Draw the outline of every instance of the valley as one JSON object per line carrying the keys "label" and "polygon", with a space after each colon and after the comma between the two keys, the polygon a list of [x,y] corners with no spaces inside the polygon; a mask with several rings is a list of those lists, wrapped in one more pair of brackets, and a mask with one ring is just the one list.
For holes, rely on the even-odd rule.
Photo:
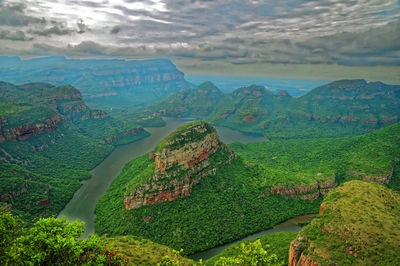
{"label": "valley", "polygon": [[[4,208],[20,216],[29,227],[48,220],[42,219],[56,214],[60,223],[66,219],[85,222],[79,236],[90,240],[93,233],[101,235],[101,243],[114,247],[122,247],[126,257],[145,262],[163,260],[163,252],[184,264],[196,263],[181,256],[189,256],[195,260],[203,258],[208,266],[227,256],[237,256],[238,247],[243,243],[250,245],[272,243],[272,250],[287,261],[294,256],[284,252],[301,229],[295,221],[303,215],[318,212],[327,194],[338,186],[344,186],[353,180],[362,180],[381,184],[394,190],[400,191],[400,127],[398,122],[399,86],[354,80],[334,82],[320,87],[299,98],[294,98],[283,92],[274,94],[257,85],[240,88],[229,94],[224,94],[209,81],[195,88],[186,88],[141,108],[137,116],[129,110],[115,112],[111,115],[104,111],[93,109],[86,104],[79,90],[69,85],[56,86],[46,83],[32,83],[17,85],[5,82],[0,82],[0,133],[1,203]],[[269,126],[260,131],[259,122],[266,119]],[[347,116],[350,111],[352,119],[341,119]],[[282,115],[290,115],[282,123]],[[304,262],[310,258],[299,255]],[[210,119],[211,124],[198,118]],[[144,253],[132,252],[138,248]],[[364,113],[365,108],[374,114]],[[220,112],[228,115],[221,118]],[[331,118],[340,113],[340,118]],[[367,107],[358,109],[363,104]]]}

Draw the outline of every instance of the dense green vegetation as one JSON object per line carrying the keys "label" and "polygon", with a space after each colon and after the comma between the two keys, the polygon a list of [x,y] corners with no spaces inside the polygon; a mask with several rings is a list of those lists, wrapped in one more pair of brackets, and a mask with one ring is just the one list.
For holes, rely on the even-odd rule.
{"label": "dense green vegetation", "polygon": [[79,239],[84,229],[83,224],[77,221],[71,222],[63,218],[59,219],[52,218],[42,219],[38,220],[35,224],[29,227],[24,227],[20,220],[14,217],[10,210],[0,209],[0,262],[4,265],[126,265],[128,261],[118,250],[113,251],[105,248],[102,240],[94,234],[88,239]]}
{"label": "dense green vegetation", "polygon": [[[179,250],[183,248],[185,254],[189,254],[216,246],[245,236],[251,233],[266,229],[282,221],[301,214],[316,212],[319,208],[320,200],[315,201],[287,199],[277,196],[262,197],[267,187],[262,185],[265,181],[263,175],[258,168],[249,166],[240,158],[236,159],[230,164],[220,164],[215,175],[203,178],[198,185],[194,186],[190,196],[159,204],[149,205],[133,210],[126,211],[123,203],[126,186],[133,180],[142,178],[143,173],[151,162],[147,154],[128,163],[124,168],[121,175],[112,183],[107,192],[100,200],[96,207],[96,230],[99,234],[118,235],[137,235]],[[212,164],[227,160],[227,154],[221,151],[209,157]]]}
{"label": "dense green vegetation", "polygon": [[387,85],[379,82],[367,82],[363,80],[341,80],[316,88],[302,97],[294,98],[284,93],[273,94],[263,87],[253,85],[248,87],[240,88],[229,94],[223,94],[211,83],[207,82],[194,89],[184,89],[157,103],[149,105],[145,110],[148,114],[157,114],[178,117],[195,117],[207,120],[218,126],[224,126],[244,132],[264,135],[269,139],[288,139],[355,136],[390,125],[399,121],[400,113],[400,86]]}
{"label": "dense green vegetation", "polygon": [[322,213],[300,232],[296,241],[298,250],[303,256],[308,256],[315,262],[324,265],[329,265],[333,264],[340,265],[397,265],[400,260],[400,227],[399,223],[400,209],[400,194],[379,184],[360,181],[350,181],[330,192],[325,198],[322,205]]}
{"label": "dense green vegetation", "polygon": [[56,87],[46,83],[35,83],[16,86],[8,83],[0,82],[0,166],[2,170],[0,174],[1,190],[0,197],[2,202],[12,205],[14,211],[26,221],[31,222],[38,217],[44,217],[59,213],[80,186],[81,180],[90,178],[89,170],[93,168],[99,163],[113,150],[114,146],[134,141],[146,137],[148,133],[142,130],[136,125],[121,122],[109,116],[104,112],[89,109],[84,103],[78,90],[70,86],[60,86]]}
{"label": "dense green vegetation", "polygon": [[277,256],[277,262],[283,262],[284,265],[287,265],[289,256],[289,249],[291,241],[295,239],[298,233],[280,232],[277,233],[269,234],[258,237],[257,239],[247,240],[234,245],[226,249],[218,255],[204,262],[207,265],[213,265],[222,257],[233,257],[239,255],[241,251],[240,247],[244,244],[246,245],[258,240],[259,240],[262,246],[265,247],[268,252]]}
{"label": "dense green vegetation", "polygon": [[323,181],[335,174],[337,175],[337,181],[342,182],[356,178],[358,179],[370,176],[377,177],[385,177],[391,175],[392,168],[394,172],[390,183],[398,182],[398,170],[400,158],[400,122],[388,127],[365,135],[347,138],[323,139],[293,140],[274,140],[269,142],[244,144],[236,143],[229,145],[233,150],[248,160],[262,166],[269,175],[275,177],[276,185],[287,185],[294,186],[302,184],[308,184]]}
{"label": "dense green vegetation", "polygon": [[[277,196],[267,193],[271,187],[279,185],[294,187],[326,181],[336,175],[336,182],[340,183],[347,180],[364,178],[382,182],[390,181],[389,185],[398,183],[398,165],[400,152],[400,123],[391,126],[362,136],[348,138],[313,140],[291,140],[244,144],[235,143],[229,146],[241,155],[230,164],[222,163],[228,161],[228,154],[221,149],[209,157],[211,165],[217,169],[216,174],[201,179],[198,185],[194,186],[190,196],[159,204],[149,205],[136,209],[126,211],[123,202],[125,192],[131,189],[132,182],[139,184],[145,182],[152,174],[154,162],[146,155],[131,161],[124,168],[121,175],[115,180],[106,193],[100,200],[96,208],[96,231],[102,234],[117,235],[134,234],[178,249],[183,248],[186,255],[215,246],[270,227],[284,220],[299,215],[318,211],[321,200],[299,200]],[[393,177],[389,179],[393,168]],[[172,138],[177,136],[171,133]]]}

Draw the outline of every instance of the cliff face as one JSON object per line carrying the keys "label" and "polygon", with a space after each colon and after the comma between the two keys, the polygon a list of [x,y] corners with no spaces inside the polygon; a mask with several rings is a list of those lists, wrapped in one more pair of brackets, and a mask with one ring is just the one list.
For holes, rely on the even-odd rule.
{"label": "cliff face", "polygon": [[[55,114],[41,122],[28,122],[18,126],[3,130],[0,134],[0,143],[6,141],[22,141],[27,139],[33,136],[47,132],[53,131],[58,125],[62,119],[59,114]],[[0,123],[7,124],[7,119],[3,119]],[[1,132],[1,125],[0,130]]]}
{"label": "cliff face", "polygon": [[[150,159],[154,160],[154,170],[151,174],[151,177],[144,183],[131,190],[129,186],[124,196],[124,204],[126,210],[138,208],[145,205],[165,202],[189,196],[193,186],[199,182],[201,178],[214,174],[217,169],[215,165],[221,163],[229,163],[235,156],[231,150],[224,144],[220,140],[214,128],[210,125],[202,121],[189,124],[173,133],[161,142],[156,151],[149,154]],[[216,152],[229,153],[229,158],[227,162],[215,162],[211,159]]]}
{"label": "cliff face", "polygon": [[306,186],[287,187],[285,186],[276,186],[271,188],[269,193],[267,192],[266,194],[280,195],[286,198],[291,198],[307,200],[315,200],[321,196],[319,195],[325,195],[333,188],[337,185],[336,181],[336,177],[334,174],[330,179],[324,182],[318,182],[314,184]]}

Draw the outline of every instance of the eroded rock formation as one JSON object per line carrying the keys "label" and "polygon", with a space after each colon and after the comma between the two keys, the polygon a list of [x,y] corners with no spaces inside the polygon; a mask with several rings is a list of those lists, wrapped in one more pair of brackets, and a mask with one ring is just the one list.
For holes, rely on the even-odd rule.
{"label": "eroded rock formation", "polygon": [[307,200],[313,200],[317,199],[321,195],[325,195],[333,188],[337,185],[336,180],[336,176],[332,175],[330,179],[324,182],[319,182],[311,185],[303,186],[290,187],[284,186],[276,186],[271,188],[268,194],[276,195],[280,195],[287,198],[291,198]]}
{"label": "eroded rock formation", "polygon": [[[230,163],[232,159],[236,156],[226,145],[221,142],[214,128],[210,125],[201,121],[193,123],[188,126],[173,133],[165,139],[161,145],[163,147],[149,154],[149,158],[154,161],[154,172],[148,181],[132,190],[128,189],[124,196],[124,205],[127,210],[138,208],[145,205],[165,202],[189,196],[193,186],[199,182],[203,177],[215,174],[216,170],[216,165],[220,163]],[[228,154],[228,160],[223,162],[216,162],[209,158],[218,151]]]}

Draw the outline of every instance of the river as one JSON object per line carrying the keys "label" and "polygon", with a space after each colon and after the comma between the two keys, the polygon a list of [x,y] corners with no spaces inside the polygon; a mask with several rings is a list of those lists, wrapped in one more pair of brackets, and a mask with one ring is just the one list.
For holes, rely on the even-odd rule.
{"label": "river", "polygon": [[[125,164],[134,158],[138,157],[152,150],[161,140],[178,127],[192,120],[169,118],[163,118],[166,122],[166,126],[158,128],[145,128],[151,135],[145,139],[129,144],[117,147],[107,158],[91,171],[92,176],[91,179],[84,181],[80,189],[76,191],[72,199],[60,213],[59,216],[64,216],[72,221],[78,219],[85,222],[85,231],[82,236],[85,237],[94,233],[95,207],[98,201],[113,181],[120,173]],[[266,140],[263,137],[251,136],[223,127],[216,127],[218,133],[222,141],[228,144],[236,141],[244,143],[262,141]]]}
{"label": "river", "polygon": [[194,254],[188,257],[196,261],[201,259],[204,261],[219,254],[224,250],[242,241],[247,240],[254,239],[260,236],[280,232],[299,232],[302,228],[297,225],[299,222],[310,221],[315,214],[306,215],[298,216],[276,225],[271,229],[262,231],[249,235],[246,237],[226,244],[200,252]]}

